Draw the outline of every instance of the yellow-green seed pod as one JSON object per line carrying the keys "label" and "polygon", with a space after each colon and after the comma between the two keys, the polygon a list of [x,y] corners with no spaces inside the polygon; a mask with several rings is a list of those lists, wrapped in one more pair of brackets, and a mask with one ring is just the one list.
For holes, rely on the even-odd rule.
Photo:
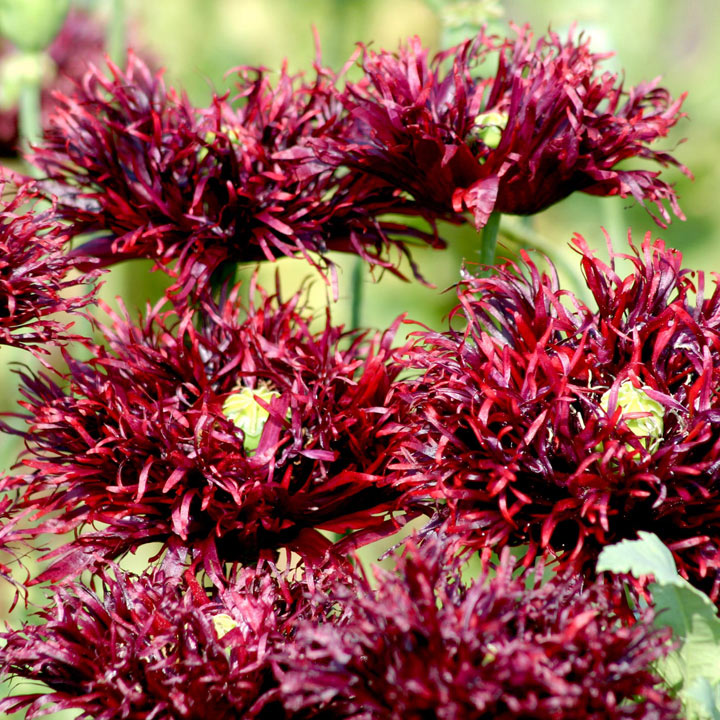
{"label": "yellow-green seed pod", "polygon": [[239,627],[239,624],[229,615],[225,613],[221,613],[212,617],[212,623],[218,639],[222,639],[225,635],[235,628]]}
{"label": "yellow-green seed pod", "polygon": [[470,138],[475,141],[479,141],[491,149],[497,148],[500,143],[503,132],[507,126],[508,118],[507,114],[494,111],[490,111],[478,115],[475,119],[473,127],[470,132]]}
{"label": "yellow-green seed pod", "polygon": [[47,48],[61,29],[69,9],[70,0],[0,0],[0,33],[22,51],[29,52],[38,52]]}
{"label": "yellow-green seed pod", "polygon": [[[241,144],[240,137],[235,129],[228,126],[222,126],[221,131],[227,135],[227,137],[231,144],[239,145]],[[217,138],[217,133],[210,131],[204,135],[204,140],[208,145],[212,145]],[[198,161],[201,162],[207,157],[209,151],[207,147],[203,146],[198,150],[197,157]]]}
{"label": "yellow-green seed pod", "polygon": [[227,397],[222,408],[223,414],[235,424],[243,433],[245,451],[249,454],[254,453],[258,446],[266,422],[269,416],[269,412],[256,401],[255,396],[261,399],[268,405],[275,398],[280,395],[263,385],[256,388],[242,387]]}
{"label": "yellow-green seed pod", "polygon": [[[617,396],[617,406],[621,409],[622,419],[632,432],[643,439],[643,444],[648,451],[658,444],[663,435],[664,429],[664,408],[660,403],[654,400],[641,388],[637,388],[629,379],[619,385]],[[601,398],[600,405],[605,412],[609,413],[609,403],[611,391],[607,391]],[[629,415],[639,415],[634,417]]]}

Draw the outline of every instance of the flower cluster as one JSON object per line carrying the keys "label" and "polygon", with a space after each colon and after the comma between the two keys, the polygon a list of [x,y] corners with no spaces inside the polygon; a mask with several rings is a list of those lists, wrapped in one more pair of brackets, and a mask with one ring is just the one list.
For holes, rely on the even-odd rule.
{"label": "flower cluster", "polygon": [[[681,104],[654,83],[624,91],[614,75],[596,73],[602,57],[591,53],[587,41],[562,43],[554,33],[531,46],[531,32],[522,28],[515,39],[501,43],[485,34],[429,61],[427,52],[416,38],[398,54],[364,52],[362,80],[339,89],[337,76],[317,64],[314,83],[282,73],[274,88],[263,70],[241,69],[237,107],[225,97],[216,98],[208,109],[193,108],[132,55],[126,71],[113,67],[111,79],[92,69],[72,96],[60,98],[47,141],[33,160],[47,176],[46,189],[58,196],[59,211],[72,221],[73,234],[98,234],[78,249],[78,255],[99,257],[106,264],[133,257],[152,257],[162,264],[179,261],[180,286],[190,287],[198,273],[207,275],[224,262],[250,261],[299,254],[315,263],[309,254],[338,250],[355,252],[371,263],[394,267],[386,251],[392,245],[407,254],[406,240],[419,239],[441,247],[436,231],[427,232],[384,218],[387,214],[424,217],[433,227],[438,218],[463,223],[462,210],[470,209],[479,228],[492,212],[535,213],[575,191],[627,197],[656,204],[664,221],[670,221],[663,200],[682,218],[673,189],[655,171],[615,169],[621,160],[637,157],[685,169],[672,156],[648,147],[678,122]],[[473,68],[497,55],[500,67],[495,77],[474,77]]]}
{"label": "flower cluster", "polygon": [[[14,561],[12,544],[8,541],[12,536],[12,529],[19,518],[13,509],[14,487],[21,482],[18,478],[11,476],[0,476],[0,559],[0,578],[14,584],[18,587],[18,583],[13,578],[12,571],[7,565],[3,564],[12,558]],[[9,551],[10,557],[5,556]]]}
{"label": "flower cluster", "polygon": [[68,238],[52,209],[39,211],[27,208],[33,201],[32,192],[26,188],[19,189],[3,181],[0,185],[0,192],[10,198],[0,205],[0,346],[5,345],[47,351],[47,344],[66,338],[71,323],[58,318],[57,313],[75,313],[92,301],[94,293],[88,283],[93,273],[82,275],[72,271],[74,263],[65,252]]}
{"label": "flower cluster", "polygon": [[678,707],[667,691],[658,688],[659,679],[648,670],[650,663],[667,653],[666,636],[640,623],[628,628],[619,625],[603,588],[557,577],[527,590],[524,576],[513,577],[510,556],[506,553],[493,578],[483,577],[467,587],[461,580],[459,558],[444,563],[441,545],[431,544],[421,552],[412,548],[400,562],[398,574],[376,571],[375,584],[361,577],[352,588],[341,585],[328,590],[341,609],[339,618],[329,625],[300,621],[294,643],[275,658],[281,669],[281,693],[289,709],[312,711],[310,717],[355,718],[401,720],[433,717],[478,719],[490,717],[506,720],[514,718],[677,718]]}
{"label": "flower cluster", "polygon": [[678,707],[648,667],[667,652],[667,633],[653,630],[646,621],[627,628],[618,623],[602,585],[581,589],[578,581],[557,578],[527,591],[524,577],[514,577],[507,553],[493,578],[483,577],[467,587],[461,580],[459,558],[444,563],[443,546],[433,543],[421,550],[411,547],[397,574],[376,570],[376,589],[364,575],[349,576],[333,566],[303,579],[283,575],[267,564],[241,570],[223,589],[207,590],[191,574],[157,569],[138,578],[118,570],[101,574],[102,594],[76,583],[55,589],[53,608],[40,611],[43,623],[4,633],[0,669],[44,683],[47,687],[0,701],[0,711],[28,710],[28,718],[36,718],[48,708],[82,710],[85,717],[171,720],[177,718],[378,718],[421,718],[441,709],[444,717],[551,718],[676,718]]}
{"label": "flower cluster", "polygon": [[25,465],[31,468],[18,508],[34,508],[37,517],[49,516],[36,531],[65,532],[102,521],[108,529],[85,533],[69,546],[77,550],[42,578],[77,570],[77,563],[91,561],[90,549],[112,559],[145,542],[178,543],[204,551],[208,561],[253,560],[262,550],[289,547],[307,557],[321,556],[330,544],[317,528],[341,532],[356,528],[362,536],[395,528],[384,517],[395,496],[383,479],[388,456],[382,430],[394,414],[384,401],[399,368],[390,348],[395,329],[373,339],[328,323],[319,333],[308,329],[312,317],[298,306],[299,295],[283,303],[277,296],[259,296],[245,311],[233,301],[220,306],[210,303],[184,311],[153,309],[137,327],[126,317],[115,316],[104,332],[109,348],[93,347],[93,358],[82,362],[68,358],[69,373],[55,380],[48,375],[23,377],[27,420]]}
{"label": "flower cluster", "polygon": [[[481,33],[432,59],[416,38],[395,53],[360,48],[357,81],[325,69],[317,57],[311,77],[240,67],[236,94],[197,108],[131,53],[124,67],[90,68],[71,94],[59,94],[47,136],[30,157],[41,177],[27,183],[0,212],[0,343],[43,351],[63,340],[56,364],[19,368],[21,407],[0,428],[25,440],[15,473],[0,479],[0,545],[17,569],[26,553],[41,550],[48,564],[26,584],[49,583],[53,601],[19,629],[0,632],[0,677],[40,680],[45,685],[0,701],[0,710],[38,717],[50,709],[73,710],[96,720],[170,720],[204,718],[407,720],[426,718],[676,718],[681,705],[652,669],[671,648],[670,632],[653,629],[654,613],[618,582],[595,572],[602,547],[651,529],[671,548],[685,576],[720,600],[720,434],[720,288],[682,268],[680,254],[649,238],[628,257],[612,251],[608,266],[578,236],[575,240],[593,309],[523,253],[519,262],[462,276],[455,319],[464,329],[422,333],[394,348],[403,315],[382,333],[345,328],[307,306],[304,289],[289,298],[259,289],[254,275],[245,302],[231,280],[241,264],[298,255],[324,276],[337,249],[397,273],[412,241],[441,247],[440,222],[484,226],[483,257],[492,256],[500,213],[533,214],[574,192],[629,197],[653,207],[660,225],[681,214],[673,187],[654,170],[631,168],[633,158],[690,174],[673,156],[650,147],[681,119],[681,103],[655,82],[626,90],[584,39],[540,38],[514,25],[509,40]],[[161,300],[134,318],[121,301],[114,311],[82,287],[105,265],[146,257],[171,279]],[[434,516],[390,570],[368,575],[348,550],[388,536],[421,513]],[[69,335],[64,316],[92,304],[108,316],[93,319],[94,338]],[[158,552],[139,575],[116,565],[152,543]],[[523,545],[524,569],[511,560],[510,547]],[[619,259],[633,267],[625,278],[615,266]],[[27,206],[39,193],[50,205]],[[467,579],[470,556],[477,572]]]}
{"label": "flower cluster", "polygon": [[406,361],[423,375],[404,392],[415,424],[399,460],[401,484],[412,495],[448,499],[455,529],[480,547],[529,544],[528,563],[537,552],[549,550],[567,563],[592,572],[599,549],[643,529],[657,533],[674,552],[684,574],[717,594],[720,590],[720,526],[714,505],[719,471],[720,288],[707,286],[705,275],[681,268],[681,254],[647,238],[631,258],[633,269],[625,278],[615,272],[615,260],[629,257],[613,253],[609,267],[593,255],[581,237],[574,238],[588,287],[597,307],[591,310],[578,298],[560,288],[553,268],[544,274],[526,254],[522,266],[505,265],[492,277],[468,278],[461,288],[461,307],[456,311],[466,319],[466,332],[426,333]]}
{"label": "flower cluster", "polygon": [[316,265],[309,253],[324,255],[329,250],[350,250],[372,263],[388,266],[383,250],[393,244],[404,250],[398,237],[419,238],[438,245],[436,236],[379,218],[388,212],[422,214],[417,205],[370,177],[358,177],[321,163],[311,152],[312,138],[340,133],[345,122],[333,90],[333,76],[318,66],[315,83],[309,84],[283,70],[276,87],[272,87],[264,70],[242,69],[238,88],[239,108],[224,97],[216,97],[210,107],[198,110],[172,90],[167,90],[160,74],[153,75],[139,58],[131,55],[126,71],[112,66],[112,79],[91,68],[74,96],[58,98],[60,105],[52,119],[47,141],[32,159],[47,176],[46,189],[57,197],[58,213],[72,221],[72,233],[82,235],[91,232],[98,235],[77,249],[77,255],[99,257],[105,265],[135,257],[152,257],[164,266],[177,259],[180,287],[191,287],[225,262],[258,261],[298,253]]}

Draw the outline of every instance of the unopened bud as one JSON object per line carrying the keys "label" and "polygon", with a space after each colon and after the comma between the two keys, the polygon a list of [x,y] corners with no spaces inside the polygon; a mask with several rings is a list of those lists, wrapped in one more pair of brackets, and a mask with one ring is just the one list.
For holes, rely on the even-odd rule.
{"label": "unopened bud", "polygon": [[38,52],[47,48],[61,29],[70,6],[69,0],[0,0],[0,33],[20,49],[26,52]]}
{"label": "unopened bud", "polygon": [[32,86],[41,86],[53,78],[55,71],[55,64],[48,54],[41,52],[20,52],[7,55],[0,60],[0,108],[6,109],[14,107],[19,103],[23,87]]}

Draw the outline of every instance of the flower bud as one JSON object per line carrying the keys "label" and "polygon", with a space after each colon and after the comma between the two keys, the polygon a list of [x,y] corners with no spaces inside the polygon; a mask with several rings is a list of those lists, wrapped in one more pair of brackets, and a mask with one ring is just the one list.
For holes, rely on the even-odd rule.
{"label": "flower bud", "polygon": [[0,33],[17,47],[26,52],[38,52],[47,48],[60,30],[69,9],[69,0],[0,0]]}
{"label": "flower bud", "polygon": [[266,422],[269,416],[269,412],[254,399],[258,397],[267,404],[280,395],[265,386],[260,386],[256,388],[242,387],[236,392],[228,396],[223,405],[222,413],[236,425],[243,433],[245,451],[249,454],[254,453],[258,446]]}

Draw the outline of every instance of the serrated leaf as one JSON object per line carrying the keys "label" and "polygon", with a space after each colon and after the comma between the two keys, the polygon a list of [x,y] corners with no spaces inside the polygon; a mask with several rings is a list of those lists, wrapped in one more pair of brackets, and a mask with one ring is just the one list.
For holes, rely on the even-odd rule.
{"label": "serrated leaf", "polygon": [[717,615],[716,609],[709,597],[680,578],[681,584],[653,583],[649,587],[654,602],[656,615],[655,625],[659,627],[667,626],[671,627],[675,638],[681,641],[680,647],[671,654],[676,658],[684,677],[683,686],[688,687],[699,678],[705,677],[712,683],[720,682],[720,619]]}
{"label": "serrated leaf", "polygon": [[678,574],[671,552],[653,533],[639,531],[639,540],[626,540],[602,550],[597,563],[597,572],[629,573],[636,577],[652,575],[656,582],[650,584],[648,589],[652,595],[655,614],[654,624],[658,627],[670,627],[679,646],[657,664],[657,669],[669,686],[677,690],[689,717],[701,720],[720,720],[717,705],[711,698],[716,697],[720,683],[720,619],[717,614],[717,608],[707,595],[694,587]]}
{"label": "serrated leaf", "polygon": [[659,539],[655,534],[643,531],[638,531],[639,540],[624,540],[614,545],[606,547],[600,553],[597,564],[597,572],[609,571],[615,573],[629,573],[636,577],[653,575],[658,583],[675,584],[684,582],[682,578],[678,575],[675,562],[671,552]]}

